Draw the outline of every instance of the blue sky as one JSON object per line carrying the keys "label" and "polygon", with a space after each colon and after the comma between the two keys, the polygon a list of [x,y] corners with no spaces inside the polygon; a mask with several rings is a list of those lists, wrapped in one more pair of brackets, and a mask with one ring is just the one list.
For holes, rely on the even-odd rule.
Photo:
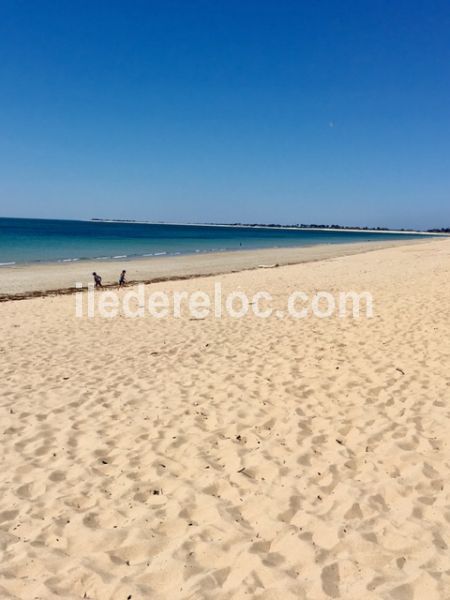
{"label": "blue sky", "polygon": [[295,1],[137,1],[41,2],[3,0],[0,4],[0,216],[75,218],[105,217],[190,222],[218,222],[337,223],[354,225],[419,227],[450,226],[450,6],[447,0]]}

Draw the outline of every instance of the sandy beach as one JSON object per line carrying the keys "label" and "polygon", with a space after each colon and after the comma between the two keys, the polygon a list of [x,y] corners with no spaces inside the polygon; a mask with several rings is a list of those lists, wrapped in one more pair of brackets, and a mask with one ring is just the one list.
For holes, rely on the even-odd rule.
{"label": "sandy beach", "polygon": [[[179,600],[235,599],[282,600],[442,600],[450,597],[450,374],[450,239],[374,248],[362,253],[360,248],[327,247],[301,260],[311,249],[279,251],[276,261],[261,253],[236,253],[234,265],[219,263],[227,257],[195,257],[191,275],[235,269],[239,272],[150,284],[152,291],[210,291],[219,280],[224,290],[269,291],[281,307],[290,292],[369,290],[374,298],[374,318],[259,319],[251,313],[244,318],[167,318],[75,318],[75,295],[42,297],[0,303],[1,335],[0,599]],[[0,294],[21,292],[70,285],[85,265],[73,265],[63,276],[35,269],[34,278],[18,269],[2,269]],[[130,279],[158,277],[158,268],[145,275],[130,268]],[[254,268],[275,262],[299,262],[277,268]],[[102,268],[108,279],[122,263]]]}
{"label": "sandy beach", "polygon": [[369,243],[325,244],[298,247],[245,250],[226,252],[210,252],[191,255],[167,256],[118,260],[87,260],[64,263],[22,264],[0,267],[0,300],[8,297],[35,294],[39,295],[43,292],[69,290],[78,282],[85,286],[92,281],[92,272],[101,273],[105,285],[116,284],[122,269],[127,269],[127,277],[129,281],[143,282],[219,274],[258,268],[261,265],[277,265],[295,264],[320,260],[402,245],[409,244],[426,243],[431,240],[425,236],[412,240],[373,241]]}

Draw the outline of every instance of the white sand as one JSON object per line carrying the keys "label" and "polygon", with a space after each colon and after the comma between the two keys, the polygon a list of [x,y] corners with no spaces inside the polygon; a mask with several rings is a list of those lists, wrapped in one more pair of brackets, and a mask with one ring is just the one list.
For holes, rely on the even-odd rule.
{"label": "white sand", "polygon": [[73,295],[0,303],[1,335],[0,598],[51,600],[57,598],[174,600],[178,599],[351,600],[442,600],[450,597],[450,411],[450,240],[440,240],[311,263],[154,285],[150,289],[210,291],[219,279],[225,290],[270,291],[280,306],[292,290],[371,290],[375,300],[374,319],[335,319],[214,319],[75,319]]}

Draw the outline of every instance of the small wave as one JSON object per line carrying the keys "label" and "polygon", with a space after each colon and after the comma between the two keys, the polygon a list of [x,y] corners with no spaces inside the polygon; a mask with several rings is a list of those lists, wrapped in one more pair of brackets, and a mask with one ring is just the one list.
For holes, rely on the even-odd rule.
{"label": "small wave", "polygon": [[113,256],[113,259],[118,259],[127,258],[127,255],[116,255],[118,256]]}
{"label": "small wave", "polygon": [[16,262],[2,262],[1,264],[0,262],[0,267],[5,266],[11,266],[16,264]]}
{"label": "small wave", "polygon": [[101,257],[97,257],[96,260],[107,260],[111,258],[110,256],[103,256]]}
{"label": "small wave", "polygon": [[158,256],[165,255],[168,253],[166,252],[158,252],[160,253],[155,253],[154,256]]}
{"label": "small wave", "polygon": [[75,262],[81,260],[78,258],[68,258],[66,259],[62,259],[58,262],[64,262],[62,263],[71,262]]}
{"label": "small wave", "polygon": [[147,253],[149,254],[144,254],[141,256],[145,257],[149,257],[154,255],[151,253]]}

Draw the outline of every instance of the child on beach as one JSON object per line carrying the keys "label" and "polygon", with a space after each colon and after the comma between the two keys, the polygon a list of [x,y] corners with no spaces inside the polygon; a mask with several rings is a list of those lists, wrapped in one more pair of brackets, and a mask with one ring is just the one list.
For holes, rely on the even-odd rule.
{"label": "child on beach", "polygon": [[95,272],[92,273],[92,274],[94,278],[95,288],[99,288],[103,287],[102,284],[102,278]]}
{"label": "child on beach", "polygon": [[121,287],[125,285],[126,281],[126,270],[123,270],[121,273],[119,280],[119,287]]}

